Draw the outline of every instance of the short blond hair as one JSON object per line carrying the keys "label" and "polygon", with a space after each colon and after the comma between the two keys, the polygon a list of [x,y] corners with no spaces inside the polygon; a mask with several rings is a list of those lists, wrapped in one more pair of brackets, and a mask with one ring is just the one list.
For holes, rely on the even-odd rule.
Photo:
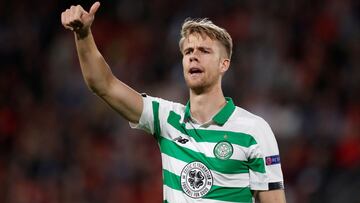
{"label": "short blond hair", "polygon": [[228,58],[231,59],[233,43],[230,35],[225,29],[218,26],[213,23],[213,22],[206,18],[196,19],[187,18],[184,22],[182,26],[181,33],[181,38],[179,42],[180,51],[182,51],[184,40],[194,33],[197,33],[201,35],[205,34],[207,36],[211,39],[213,40],[217,40],[224,46]]}

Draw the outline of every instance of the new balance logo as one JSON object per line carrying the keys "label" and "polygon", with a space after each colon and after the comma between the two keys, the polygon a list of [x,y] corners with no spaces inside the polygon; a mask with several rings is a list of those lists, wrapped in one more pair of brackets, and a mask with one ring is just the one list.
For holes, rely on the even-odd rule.
{"label": "new balance logo", "polygon": [[174,139],[174,141],[176,141],[182,144],[186,144],[189,140],[190,139],[182,138],[181,136]]}

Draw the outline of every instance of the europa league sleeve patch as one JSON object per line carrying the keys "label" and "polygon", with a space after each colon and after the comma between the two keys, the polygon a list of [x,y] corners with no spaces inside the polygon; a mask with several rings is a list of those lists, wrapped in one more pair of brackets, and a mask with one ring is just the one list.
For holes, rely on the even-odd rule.
{"label": "europa league sleeve patch", "polygon": [[272,155],[274,156],[269,156],[265,157],[265,161],[266,165],[271,165],[280,164],[280,156],[278,155]]}

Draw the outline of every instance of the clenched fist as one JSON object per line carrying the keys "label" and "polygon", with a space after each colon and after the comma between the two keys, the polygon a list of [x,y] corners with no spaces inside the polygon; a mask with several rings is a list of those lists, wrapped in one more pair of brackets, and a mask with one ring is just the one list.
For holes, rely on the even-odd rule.
{"label": "clenched fist", "polygon": [[95,14],[100,6],[100,2],[95,2],[91,7],[89,12],[85,11],[80,5],[75,6],[71,6],[68,10],[67,8],[63,13],[62,11],[61,17],[62,25],[67,29],[69,29],[75,32],[80,35],[85,36],[89,31],[89,29],[94,19]]}

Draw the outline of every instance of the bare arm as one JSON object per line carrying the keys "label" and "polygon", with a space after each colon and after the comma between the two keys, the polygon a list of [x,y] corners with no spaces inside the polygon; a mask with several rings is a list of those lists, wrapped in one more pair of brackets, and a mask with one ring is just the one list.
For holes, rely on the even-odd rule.
{"label": "bare arm", "polygon": [[276,189],[278,190],[260,191],[256,191],[255,195],[259,201],[261,203],[286,203],[285,194],[283,189]]}
{"label": "bare arm", "polygon": [[74,31],[75,37],[75,41],[78,55],[83,76],[86,83],[89,88],[108,103],[113,108],[129,121],[137,123],[139,121],[143,107],[141,95],[116,78],[111,71],[111,70],[96,46],[90,27],[94,19],[95,14],[101,4],[97,2],[92,5],[90,12],[86,12],[80,5],[71,7],[62,13],[61,18],[63,26],[67,29]]}

